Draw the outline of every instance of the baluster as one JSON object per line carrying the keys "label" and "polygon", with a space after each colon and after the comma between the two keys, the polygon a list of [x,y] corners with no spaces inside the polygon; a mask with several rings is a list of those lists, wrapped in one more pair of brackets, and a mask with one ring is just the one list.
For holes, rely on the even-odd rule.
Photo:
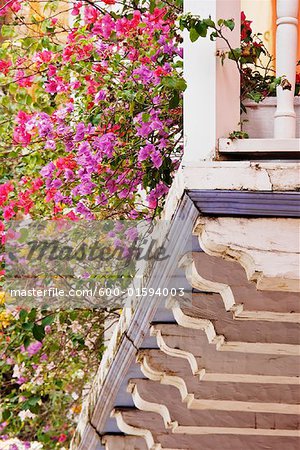
{"label": "baluster", "polygon": [[280,86],[277,89],[277,108],[275,113],[274,128],[274,138],[296,138],[296,116],[294,106],[294,95],[296,71],[297,49],[297,33],[299,0],[277,0],[277,20],[276,49],[276,77],[285,76],[292,85],[291,91],[285,90]]}

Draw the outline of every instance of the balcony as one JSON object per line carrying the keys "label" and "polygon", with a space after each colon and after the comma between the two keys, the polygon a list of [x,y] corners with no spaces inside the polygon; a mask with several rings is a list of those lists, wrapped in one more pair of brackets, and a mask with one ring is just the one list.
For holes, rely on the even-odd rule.
{"label": "balcony", "polygon": [[[226,60],[223,66],[215,53],[228,50],[220,40],[215,43],[205,39],[190,44],[188,36],[185,41],[185,65],[188,88],[186,92],[185,108],[186,151],[185,160],[187,164],[201,160],[255,159],[260,158],[272,160],[277,159],[298,159],[300,147],[300,97],[293,96],[295,91],[298,31],[299,0],[276,0],[276,77],[285,77],[291,84],[291,90],[284,90],[281,86],[277,87],[276,96],[267,98],[262,103],[246,102],[247,114],[240,112],[240,77],[234,62]],[[234,31],[228,31],[226,36],[233,48],[240,47],[240,18],[243,7],[241,0],[202,2],[186,0],[185,11],[203,17],[211,15],[215,21],[221,18],[233,18],[236,25]],[[241,131],[241,122],[243,131],[248,133],[249,139],[230,139],[229,135],[234,131]]]}

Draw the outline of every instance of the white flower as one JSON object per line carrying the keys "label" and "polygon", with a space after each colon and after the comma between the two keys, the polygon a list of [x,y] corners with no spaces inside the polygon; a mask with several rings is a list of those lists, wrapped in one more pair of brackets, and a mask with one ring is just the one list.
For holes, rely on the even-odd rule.
{"label": "white flower", "polygon": [[55,367],[55,363],[52,361],[51,363],[47,364],[46,368],[47,368],[48,371],[50,371]]}
{"label": "white flower", "polygon": [[71,395],[71,397],[75,400],[77,400],[79,397],[79,395],[75,392],[74,391]]}
{"label": "white flower", "polygon": [[82,379],[84,376],[85,375],[83,370],[79,369],[78,371],[74,373],[74,378]]}
{"label": "white flower", "polygon": [[16,364],[13,369],[13,373],[12,377],[15,378],[20,378],[21,376],[20,368],[18,364]]}
{"label": "white flower", "polygon": [[23,421],[28,418],[33,418],[37,415],[33,414],[30,410],[25,410],[21,411],[18,415],[21,419]]}
{"label": "white flower", "polygon": [[82,326],[80,325],[78,321],[74,321],[74,323],[73,321],[70,327],[71,329],[74,333],[80,332],[82,330]]}

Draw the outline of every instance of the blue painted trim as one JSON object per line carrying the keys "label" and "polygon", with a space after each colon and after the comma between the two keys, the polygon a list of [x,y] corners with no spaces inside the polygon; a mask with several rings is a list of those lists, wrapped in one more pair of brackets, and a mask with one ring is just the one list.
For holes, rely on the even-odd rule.
{"label": "blue painted trim", "polygon": [[264,217],[275,217],[300,218],[300,192],[287,192],[249,191],[219,190],[191,190],[186,193],[193,202],[201,215],[233,216]]}

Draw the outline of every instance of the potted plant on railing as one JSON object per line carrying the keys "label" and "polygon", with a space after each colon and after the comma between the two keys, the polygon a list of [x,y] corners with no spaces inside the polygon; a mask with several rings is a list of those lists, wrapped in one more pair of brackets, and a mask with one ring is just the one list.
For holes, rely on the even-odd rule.
{"label": "potted plant on railing", "polygon": [[[247,20],[243,11],[241,14],[241,45],[237,48],[232,47],[224,32],[227,29],[233,30],[235,26],[234,19],[227,20],[219,19],[217,23],[210,19],[202,19],[199,17],[188,14],[183,16],[180,21],[181,29],[187,29],[190,33],[190,37],[193,42],[200,37],[206,37],[210,32],[210,39],[214,40],[218,38],[226,42],[228,49],[227,51],[219,51],[217,55],[223,64],[227,58],[231,60],[235,61],[237,69],[240,73],[241,89],[240,97],[241,101],[241,131],[233,131],[230,136],[233,138],[245,138],[249,137],[262,138],[269,138],[273,137],[273,131],[272,127],[268,126],[273,119],[276,107],[276,89],[280,84],[283,89],[292,90],[292,85],[286,77],[276,77],[274,66],[275,58],[271,55],[262,38],[262,34],[258,33],[254,34],[251,25],[252,21]],[[295,96],[295,108],[297,116],[297,121],[300,125],[300,73],[296,77]]]}
{"label": "potted plant on railing", "polygon": [[[254,34],[251,27],[251,21],[247,20],[245,15],[242,11],[241,20],[241,56],[240,61],[242,70],[241,75],[241,123],[242,129],[249,137],[262,138],[273,138],[273,127],[268,125],[273,121],[276,108],[276,87],[280,84],[285,89],[291,89],[291,85],[288,79],[282,78],[276,78],[274,67],[274,58],[269,52],[263,40],[261,34]],[[297,117],[297,123],[300,124],[300,73],[297,73],[295,91],[295,109]]]}

